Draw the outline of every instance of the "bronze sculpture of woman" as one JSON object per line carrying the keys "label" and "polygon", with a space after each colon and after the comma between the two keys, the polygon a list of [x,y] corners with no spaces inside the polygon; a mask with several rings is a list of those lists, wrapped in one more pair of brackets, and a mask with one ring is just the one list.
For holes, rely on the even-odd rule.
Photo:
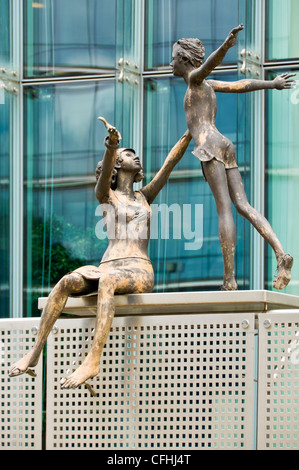
{"label": "bronze sculpture of woman", "polygon": [[103,121],[108,131],[108,135],[105,140],[106,149],[103,160],[98,164],[95,194],[104,211],[109,243],[99,266],[84,266],[65,276],[58,282],[49,295],[46,306],[43,311],[37,339],[31,351],[13,365],[8,373],[11,377],[26,373],[32,373],[30,368],[36,366],[47,338],[55,322],[60,315],[70,295],[82,295],[97,291],[97,314],[92,347],[82,364],[69,377],[61,379],[61,388],[76,388],[99,373],[99,361],[114,315],[114,294],[122,294],[151,292],[154,284],[154,274],[148,251],[151,211],[150,205],[166,183],[173,168],[182,157],[191,139],[189,131],[186,132],[169,153],[162,167],[150,182],[139,191],[133,191],[133,182],[140,181],[142,168],[139,158],[132,149],[119,148],[121,137],[118,131],[103,118],[98,118]]}
{"label": "bronze sculpture of woman", "polygon": [[232,30],[223,44],[204,61],[205,53],[204,47],[199,39],[181,39],[174,44],[172,66],[174,75],[183,78],[187,85],[187,89],[184,100],[184,107],[187,124],[193,139],[195,147],[193,153],[201,162],[203,174],[211,189],[215,199],[219,222],[219,236],[221,244],[224,266],[224,278],[221,290],[237,290],[234,267],[235,240],[236,236],[232,210],[232,201],[239,213],[251,223],[271,246],[274,250],[277,261],[277,275],[272,285],[277,289],[283,289],[290,281],[293,258],[285,252],[280,242],[266,218],[252,207],[248,202],[236,160],[235,146],[217,130],[215,123],[217,104],[215,92],[234,93],[242,93],[265,89],[291,89],[295,83],[290,77],[296,75],[286,73],[270,81],[247,79],[234,82],[226,82],[215,80],[205,80],[210,74],[222,61],[230,47],[235,45],[238,33],[243,29],[243,24]]}

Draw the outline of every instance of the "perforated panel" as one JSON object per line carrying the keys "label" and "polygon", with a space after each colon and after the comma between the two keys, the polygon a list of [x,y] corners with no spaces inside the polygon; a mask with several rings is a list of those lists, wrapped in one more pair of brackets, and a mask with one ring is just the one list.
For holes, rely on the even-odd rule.
{"label": "perforated panel", "polygon": [[299,312],[290,313],[286,312],[271,312],[259,316],[259,397],[258,420],[258,448],[262,450],[267,449],[299,449]]}
{"label": "perforated panel", "polygon": [[38,376],[34,378],[26,374],[12,378],[8,378],[8,372],[11,366],[15,361],[23,356],[32,346],[36,334],[39,321],[35,319],[27,320],[0,320],[1,342],[1,433],[0,448],[8,450],[27,450],[40,450],[42,441],[42,359],[35,369]]}
{"label": "perforated panel", "polygon": [[47,404],[47,449],[97,449],[224,449],[253,448],[254,334],[254,318],[253,314],[224,315],[192,315],[115,317],[100,363],[101,373],[89,382],[98,396],[93,397],[84,385],[74,390],[60,390],[60,379],[77,368],[91,346],[94,319],[59,320],[56,324],[57,332],[50,335],[48,341]]}

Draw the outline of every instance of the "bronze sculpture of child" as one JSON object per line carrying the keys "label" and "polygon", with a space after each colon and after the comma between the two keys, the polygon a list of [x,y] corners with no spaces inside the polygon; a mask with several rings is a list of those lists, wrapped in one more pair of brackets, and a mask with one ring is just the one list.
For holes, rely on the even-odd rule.
{"label": "bronze sculpture of child", "polygon": [[280,90],[293,88],[295,82],[289,78],[295,75],[286,73],[277,77],[272,81],[246,79],[234,82],[226,82],[207,79],[216,66],[220,65],[228,50],[235,45],[239,31],[243,30],[243,24],[232,30],[223,44],[204,61],[205,53],[204,47],[199,39],[180,39],[173,45],[173,59],[171,63],[174,75],[183,78],[187,85],[187,89],[184,100],[184,107],[187,124],[194,142],[194,154],[201,162],[203,174],[211,189],[215,199],[219,222],[219,233],[224,265],[224,276],[222,290],[237,290],[234,266],[235,240],[236,236],[231,203],[233,202],[238,212],[250,222],[273,248],[277,261],[277,275],[272,285],[277,289],[283,289],[290,281],[293,258],[285,252],[280,242],[266,218],[251,206],[248,202],[236,160],[236,153],[233,143],[221,134],[216,127],[215,122],[217,107],[216,92],[233,93],[242,93],[265,89],[276,89]]}

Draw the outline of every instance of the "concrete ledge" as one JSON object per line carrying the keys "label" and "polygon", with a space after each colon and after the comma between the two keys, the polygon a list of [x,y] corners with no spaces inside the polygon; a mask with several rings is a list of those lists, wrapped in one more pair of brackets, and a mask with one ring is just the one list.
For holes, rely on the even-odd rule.
{"label": "concrete ledge", "polygon": [[[121,316],[140,314],[145,315],[199,313],[211,313],[266,312],[270,310],[293,309],[299,309],[299,296],[290,295],[281,293],[264,290],[257,291],[242,291],[224,292],[220,291],[202,292],[185,292],[138,294],[120,295],[115,296],[116,315]],[[96,315],[97,296],[93,295],[80,297],[70,297],[62,313],[83,317]],[[38,305],[38,309],[43,309],[48,298],[39,298]]]}

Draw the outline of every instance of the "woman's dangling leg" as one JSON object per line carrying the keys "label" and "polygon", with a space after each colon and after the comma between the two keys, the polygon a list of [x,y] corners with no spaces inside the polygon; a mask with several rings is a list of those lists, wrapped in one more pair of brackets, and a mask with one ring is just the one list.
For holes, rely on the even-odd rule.
{"label": "woman's dangling leg", "polygon": [[232,205],[227,184],[226,171],[223,163],[222,163],[215,159],[203,163],[203,167],[205,176],[214,196],[219,220],[219,235],[223,257],[224,269],[224,282],[221,290],[237,290],[237,284],[235,279],[234,260],[236,234],[234,221],[232,211]]}
{"label": "woman's dangling leg", "polygon": [[20,360],[13,364],[9,372],[10,377],[16,376],[25,373],[28,368],[36,366],[48,336],[55,322],[60,315],[65,305],[69,295],[74,294],[78,294],[89,289],[90,282],[84,279],[80,274],[73,273],[63,277],[55,286],[49,295],[47,303],[42,314],[37,338],[32,349]]}
{"label": "woman's dangling leg", "polygon": [[109,333],[114,316],[114,295],[117,282],[116,276],[103,275],[99,281],[98,292],[96,326],[95,324],[93,344],[90,351],[81,365],[77,368],[75,372],[68,377],[61,380],[61,388],[76,388],[90,378],[96,376],[99,372],[99,367],[100,359],[107,337]]}
{"label": "woman's dangling leg", "polygon": [[99,373],[100,361],[101,355],[107,339],[112,323],[114,317],[115,305],[114,294],[125,294],[147,292],[151,292],[153,288],[154,278],[154,273],[150,262],[141,262],[138,258],[134,261],[128,258],[123,267],[113,267],[113,260],[110,265],[105,263],[99,282],[98,291],[97,312],[97,316],[92,347],[81,365],[69,377],[61,379],[61,387],[66,389],[75,388],[82,384]]}

